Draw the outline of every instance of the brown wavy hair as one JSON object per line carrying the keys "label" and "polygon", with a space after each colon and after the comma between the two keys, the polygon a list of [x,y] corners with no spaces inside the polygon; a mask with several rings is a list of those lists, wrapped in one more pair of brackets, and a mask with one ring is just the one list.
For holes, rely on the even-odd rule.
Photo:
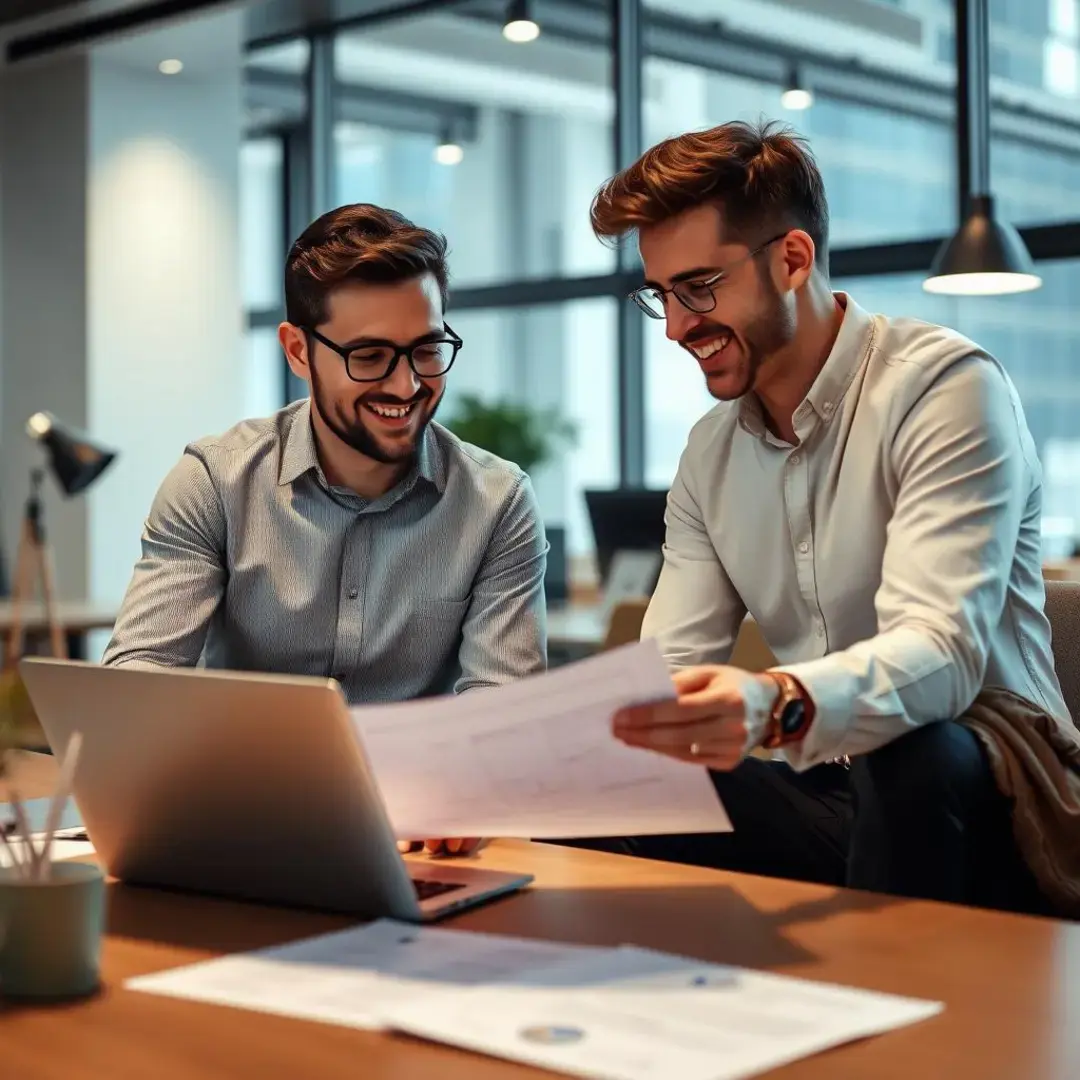
{"label": "brown wavy hair", "polygon": [[327,319],[327,299],[334,290],[349,282],[394,283],[432,273],[438,284],[445,309],[448,296],[447,242],[441,234],[416,225],[399,213],[370,204],[359,203],[342,206],[321,216],[309,226],[293,244],[287,256],[284,277],[284,291],[287,321],[299,327],[314,328]]}
{"label": "brown wavy hair", "polygon": [[759,243],[767,231],[785,227],[802,229],[814,240],[819,266],[827,266],[829,211],[822,178],[807,143],[791,129],[775,121],[754,125],[736,120],[707,130],[672,136],[648,150],[639,160],[607,181],[594,197],[590,214],[593,231],[600,239],[615,240],[706,203],[716,203],[723,215],[725,237]]}

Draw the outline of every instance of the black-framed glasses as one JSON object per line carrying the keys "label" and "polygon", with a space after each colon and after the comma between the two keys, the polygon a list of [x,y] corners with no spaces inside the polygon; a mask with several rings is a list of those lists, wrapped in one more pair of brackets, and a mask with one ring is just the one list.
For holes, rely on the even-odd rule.
{"label": "black-framed glasses", "polygon": [[704,279],[678,282],[667,290],[654,285],[643,285],[628,295],[645,314],[655,319],[665,319],[667,312],[666,296],[670,293],[689,311],[700,314],[711,312],[717,304],[715,290],[736,267],[753,258],[777,241],[784,238],[789,230],[784,231],[751,250],[730,265],[713,273]]}
{"label": "black-framed glasses", "polygon": [[387,340],[368,340],[356,345],[341,346],[311,327],[305,328],[314,338],[340,356],[344,362],[348,377],[355,382],[376,382],[390,377],[402,357],[406,359],[414,373],[421,378],[435,378],[448,372],[463,344],[462,339],[445,323],[443,330],[445,337],[404,346]]}

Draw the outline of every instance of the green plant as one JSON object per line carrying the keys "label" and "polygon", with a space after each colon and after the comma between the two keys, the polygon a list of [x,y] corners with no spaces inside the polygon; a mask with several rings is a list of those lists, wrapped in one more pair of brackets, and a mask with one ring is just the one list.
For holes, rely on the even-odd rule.
{"label": "green plant", "polygon": [[554,409],[536,409],[524,404],[507,401],[486,402],[476,395],[463,395],[457,400],[455,412],[445,421],[447,427],[460,438],[516,464],[527,473],[550,460],[562,447],[575,445],[578,433],[577,424],[561,415]]}

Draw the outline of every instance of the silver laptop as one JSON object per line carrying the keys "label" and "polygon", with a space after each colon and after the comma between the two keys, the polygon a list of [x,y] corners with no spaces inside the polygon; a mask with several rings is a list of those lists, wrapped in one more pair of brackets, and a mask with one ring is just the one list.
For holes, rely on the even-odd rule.
{"label": "silver laptop", "polygon": [[483,870],[451,859],[403,858],[338,684],[328,679],[187,669],[136,670],[41,658],[25,658],[20,670],[50,746],[59,754],[77,729],[83,739],[73,794],[90,839],[106,871],[126,883],[185,889],[256,901],[377,917],[426,922],[527,885],[533,877]]}

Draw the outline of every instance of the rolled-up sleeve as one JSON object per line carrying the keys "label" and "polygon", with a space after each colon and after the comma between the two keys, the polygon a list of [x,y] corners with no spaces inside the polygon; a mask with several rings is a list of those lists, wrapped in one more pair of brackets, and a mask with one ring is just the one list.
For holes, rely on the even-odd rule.
{"label": "rolled-up sleeve", "polygon": [[198,664],[209,626],[223,595],[227,579],[225,564],[225,518],[219,497],[204,461],[190,449],[164,480],[150,509],[141,540],[141,556],[138,560],[102,663],[114,666],[144,666],[189,667]]}
{"label": "rolled-up sleeve", "polygon": [[723,567],[704,523],[699,501],[694,495],[693,450],[692,444],[684,453],[667,501],[665,538],[662,569],[642,626],[641,638],[654,638],[670,668],[677,669],[702,664],[725,664],[731,655],[746,609]]}
{"label": "rolled-up sleeve", "polygon": [[454,686],[455,692],[503,684],[543,671],[547,665],[547,636],[544,582],[549,547],[529,477],[523,473],[500,517],[475,582],[463,626],[459,658],[461,673]]}
{"label": "rolled-up sleeve", "polygon": [[797,677],[816,704],[816,718],[805,738],[785,750],[793,767],[806,768],[838,755],[866,753],[925,723],[960,716],[982,688],[992,632],[1003,614],[1008,582],[1023,516],[1039,474],[1012,385],[992,360],[971,355],[950,367],[920,396],[899,425],[891,452],[897,483],[894,512],[888,526],[882,578],[875,600],[878,631],[873,637],[825,657],[778,667]]}

